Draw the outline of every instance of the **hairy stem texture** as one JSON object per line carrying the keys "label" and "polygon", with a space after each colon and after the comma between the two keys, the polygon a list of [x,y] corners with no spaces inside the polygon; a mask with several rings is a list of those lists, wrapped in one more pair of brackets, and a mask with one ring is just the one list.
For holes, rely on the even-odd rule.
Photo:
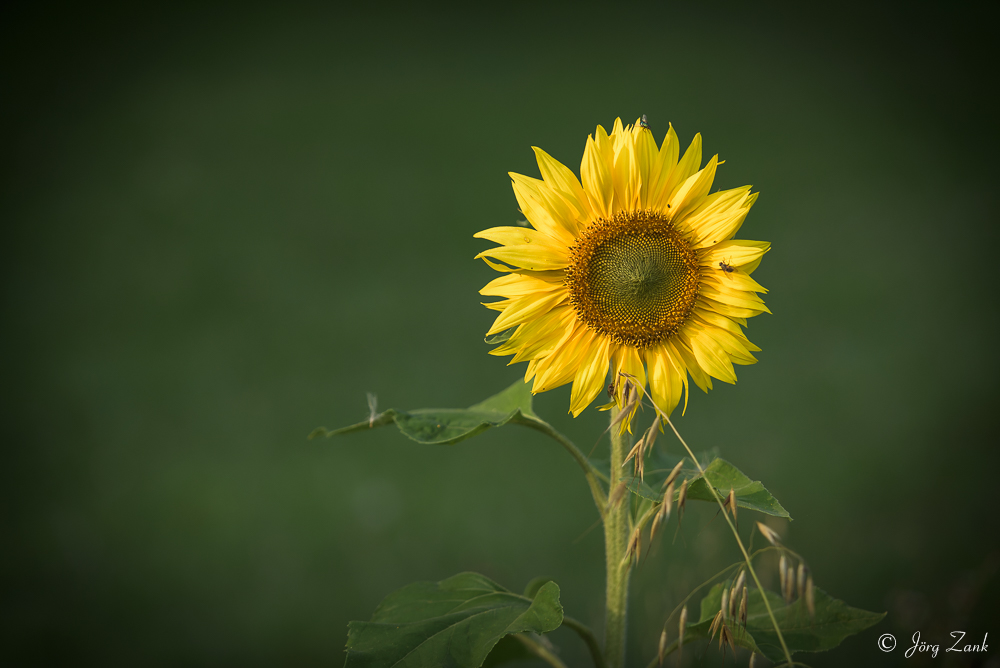
{"label": "hairy stem texture", "polygon": [[622,466],[628,446],[628,437],[620,432],[620,424],[614,424],[619,411],[616,407],[611,410],[611,446],[609,492],[610,504],[604,517],[607,579],[606,600],[605,654],[608,668],[624,668],[625,659],[628,588],[631,566],[625,558],[629,533],[629,504],[623,496],[614,494],[616,489],[622,481]]}

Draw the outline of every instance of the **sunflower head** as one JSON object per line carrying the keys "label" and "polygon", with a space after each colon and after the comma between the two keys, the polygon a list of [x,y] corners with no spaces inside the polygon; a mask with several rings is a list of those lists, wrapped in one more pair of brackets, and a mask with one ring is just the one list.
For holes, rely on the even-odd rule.
{"label": "sunflower head", "polygon": [[534,148],[542,180],[511,173],[515,197],[532,228],[496,227],[474,235],[501,244],[476,256],[504,275],[485,285],[480,294],[504,298],[484,305],[501,313],[488,333],[513,332],[491,355],[513,355],[512,363],[527,361],[526,382],[534,378],[535,394],[572,382],[570,411],[575,417],[600,393],[611,370],[611,392],[620,407],[633,387],[641,398],[647,391],[658,408],[668,415],[679,404],[683,389],[686,404],[689,379],[706,392],[714,379],[735,383],[733,364],[754,364],[752,352],[760,350],[742,334],[747,318],[768,310],[758,295],[767,291],[750,277],[770,243],[733,239],[757,196],[748,186],[709,194],[719,162],[716,155],[701,168],[701,137],[697,134],[681,158],[677,136],[672,127],[658,147],[647,124],[624,126],[618,118],[610,135],[601,126],[587,141],[580,169],[580,178],[539,148]]}

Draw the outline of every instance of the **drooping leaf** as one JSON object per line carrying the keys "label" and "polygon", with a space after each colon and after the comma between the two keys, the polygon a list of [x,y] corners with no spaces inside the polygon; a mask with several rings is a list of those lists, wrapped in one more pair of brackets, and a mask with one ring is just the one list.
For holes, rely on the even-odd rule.
{"label": "drooping leaf", "polygon": [[[837,646],[847,637],[862,631],[880,621],[886,615],[850,607],[840,600],[834,599],[820,589],[814,588],[815,616],[811,616],[802,598],[787,605],[778,594],[769,591],[765,592],[790,653],[826,651]],[[736,645],[764,655],[773,661],[784,660],[784,653],[759,591],[755,587],[748,590],[747,619],[745,629],[731,619],[726,620]],[[715,585],[701,601],[701,613],[698,621],[688,625],[685,631],[685,642],[707,637],[712,621],[720,609],[723,591],[733,585],[732,580]]]}
{"label": "drooping leaf", "polygon": [[[369,622],[349,622],[346,668],[421,668],[435,666],[452,666],[456,668],[479,668],[501,638],[516,633],[546,633],[560,627],[563,617],[558,585],[550,581],[540,586],[532,598],[514,594],[484,576],[474,573],[462,573],[440,582],[417,582],[391,593],[380,604]],[[514,652],[514,647],[507,647],[504,652]]]}
{"label": "drooping leaf", "polygon": [[425,444],[451,445],[476,435],[490,428],[502,426],[512,421],[523,424],[545,425],[532,410],[531,385],[518,380],[505,390],[466,409],[419,409],[408,411],[387,410],[368,421],[331,431],[321,428],[315,430],[309,437],[342,435],[395,423],[402,433],[413,440]]}

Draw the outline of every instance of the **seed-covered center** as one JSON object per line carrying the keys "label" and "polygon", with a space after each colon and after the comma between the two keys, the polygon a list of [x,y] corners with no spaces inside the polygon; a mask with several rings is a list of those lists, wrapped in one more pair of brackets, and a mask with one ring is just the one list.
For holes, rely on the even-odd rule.
{"label": "seed-covered center", "polygon": [[663,340],[678,330],[688,318],[698,293],[699,277],[696,254],[664,218],[652,212],[617,213],[611,220],[599,219],[590,225],[572,248],[572,260],[567,272],[567,286],[579,317],[593,329],[612,338],[617,343],[644,348]]}

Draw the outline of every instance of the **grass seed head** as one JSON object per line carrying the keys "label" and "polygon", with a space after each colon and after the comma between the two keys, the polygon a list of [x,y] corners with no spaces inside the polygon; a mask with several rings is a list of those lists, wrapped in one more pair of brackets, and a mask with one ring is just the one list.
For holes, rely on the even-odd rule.
{"label": "grass seed head", "polygon": [[739,607],[739,619],[745,628],[747,621],[747,615],[748,593],[747,587],[743,586],[741,600]]}
{"label": "grass seed head", "polygon": [[800,561],[797,568],[796,577],[796,585],[797,595],[800,599],[803,597],[806,577],[806,566]]}
{"label": "grass seed head", "polygon": [[686,605],[682,610],[679,619],[679,637],[678,641],[679,647],[683,647],[686,626],[687,624],[688,611]]}
{"label": "grass seed head", "polygon": [[715,616],[711,625],[710,624],[709,632],[710,640],[715,638],[715,634],[722,622],[722,611],[720,610]]}
{"label": "grass seed head", "polygon": [[746,570],[741,570],[734,587],[738,590],[744,587],[746,577]]}
{"label": "grass seed head", "polygon": [[794,582],[795,576],[794,571],[791,566],[789,566],[786,573],[787,593],[786,602],[790,603],[793,600],[795,592],[794,591]]}
{"label": "grass seed head", "polygon": [[674,493],[674,486],[672,482],[667,487],[661,506],[660,513],[664,515],[664,520],[668,519],[672,510]]}
{"label": "grass seed head", "polygon": [[665,480],[663,484],[663,488],[665,488],[673,483],[678,476],[682,467],[684,459],[683,459],[677,463]]}
{"label": "grass seed head", "polygon": [[811,574],[807,576],[805,591],[805,596],[806,604],[811,616],[815,618],[815,607],[814,584]]}
{"label": "grass seed head", "polygon": [[788,588],[788,584],[786,580],[787,559],[783,553],[779,560],[779,564],[778,568],[780,581],[781,593],[783,599],[787,600],[788,596],[787,592]]}
{"label": "grass seed head", "polygon": [[654,517],[651,526],[649,538],[650,542],[652,542],[657,534],[660,526],[664,518],[663,512],[657,512]]}
{"label": "grass seed head", "polygon": [[729,590],[724,590],[722,596],[720,608],[720,612],[725,616],[730,616],[730,599]]}
{"label": "grass seed head", "polygon": [[733,517],[734,521],[737,519],[737,511],[736,498],[735,493],[733,488],[731,488],[728,495],[728,503],[730,511]]}
{"label": "grass seed head", "polygon": [[665,650],[668,637],[667,634],[666,628],[664,628],[661,634],[659,642],[658,651],[658,657],[659,665],[662,667],[665,656]]}
{"label": "grass seed head", "polygon": [[761,522],[757,522],[756,525],[759,531],[768,541],[773,546],[778,546],[780,543],[780,538],[778,534]]}

